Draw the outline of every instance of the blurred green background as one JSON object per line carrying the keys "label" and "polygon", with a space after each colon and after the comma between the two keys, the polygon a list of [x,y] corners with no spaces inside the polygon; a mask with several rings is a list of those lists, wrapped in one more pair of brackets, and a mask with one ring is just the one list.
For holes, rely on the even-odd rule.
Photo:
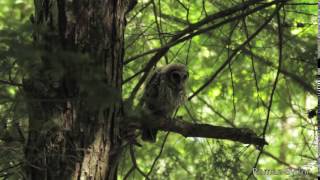
{"label": "blurred green background", "polygon": [[[317,156],[317,122],[315,117],[308,117],[308,112],[318,106],[315,91],[315,84],[317,49],[317,1],[303,1],[295,0],[286,4],[280,13],[283,33],[283,59],[277,86],[273,98],[266,138],[269,144],[260,157],[257,168],[264,169],[275,169],[300,168],[307,169],[310,174],[304,178],[315,179],[317,172],[316,160]],[[233,61],[218,75],[210,85],[180,108],[177,114],[188,121],[229,127],[250,128],[261,136],[266,121],[271,94],[277,72],[279,51],[278,44],[278,25],[275,17],[271,22],[246,46],[235,56]],[[23,77],[31,71],[33,65],[39,58],[38,51],[32,48],[32,26],[29,19],[33,11],[33,0],[0,0],[0,178],[19,179],[23,178],[22,164],[25,163],[23,155],[24,138],[27,134],[27,114],[20,88]],[[165,142],[166,132],[160,132],[156,145],[142,142],[143,148],[136,148],[138,166],[145,172],[149,171],[155,159],[159,156],[150,175],[150,179],[246,179],[255,164],[259,151],[255,147],[231,141],[199,138],[185,138],[179,134],[170,133]],[[189,25],[197,22],[210,15],[243,2],[239,0],[231,1],[205,0],[194,1],[186,0],[140,0],[134,9],[127,16],[127,25],[125,35],[125,60],[167,44],[172,36]],[[216,72],[238,46],[257,30],[276,7],[272,6],[214,29],[173,46],[157,65],[159,67],[168,63],[182,63],[187,65],[189,69],[188,95],[190,96]],[[149,54],[133,60],[124,66],[124,81],[136,74],[153,55]],[[119,178],[122,179],[131,167],[130,155],[127,151],[119,167]],[[139,75],[123,84],[123,98],[127,98],[139,79]],[[257,179],[278,179],[291,178],[287,174],[277,176],[258,176]],[[136,170],[128,179],[144,179]],[[219,21],[206,24],[209,26]],[[136,102],[141,94],[139,92]]]}

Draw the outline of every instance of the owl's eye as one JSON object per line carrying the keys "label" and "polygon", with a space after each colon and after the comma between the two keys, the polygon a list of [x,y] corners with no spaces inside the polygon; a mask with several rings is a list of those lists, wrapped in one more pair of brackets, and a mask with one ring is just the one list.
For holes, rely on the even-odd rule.
{"label": "owl's eye", "polygon": [[188,75],[183,75],[182,79],[183,77],[183,80],[186,80],[188,77]]}
{"label": "owl's eye", "polygon": [[178,73],[174,72],[171,74],[172,79],[176,82],[179,82],[180,80],[180,75]]}

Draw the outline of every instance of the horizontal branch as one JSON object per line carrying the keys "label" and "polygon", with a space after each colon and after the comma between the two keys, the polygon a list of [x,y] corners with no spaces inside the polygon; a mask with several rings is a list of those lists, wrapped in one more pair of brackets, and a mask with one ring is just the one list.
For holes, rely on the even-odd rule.
{"label": "horizontal branch", "polygon": [[302,5],[300,6],[308,5],[315,6],[319,4],[317,3],[307,3],[301,2],[303,3],[288,3],[285,5]]}
{"label": "horizontal branch", "polygon": [[208,124],[203,124],[193,123],[185,121],[181,118],[177,118],[169,119],[158,117],[145,115],[144,117],[138,117],[130,118],[131,122],[134,122],[135,127],[140,129],[145,128],[149,128],[156,129],[164,131],[177,133],[182,135],[185,137],[195,137],[206,138],[221,139],[235,141],[240,142],[246,144],[251,144],[261,146],[268,144],[263,138],[259,137],[251,130],[247,128],[236,128],[217,126],[212,125]]}
{"label": "horizontal branch", "polygon": [[10,81],[2,80],[0,80],[0,84],[14,86],[22,86],[22,84]]}

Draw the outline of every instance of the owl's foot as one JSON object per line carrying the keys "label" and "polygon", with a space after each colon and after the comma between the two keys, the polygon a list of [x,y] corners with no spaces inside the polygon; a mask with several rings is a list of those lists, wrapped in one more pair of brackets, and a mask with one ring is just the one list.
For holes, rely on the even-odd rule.
{"label": "owl's foot", "polygon": [[129,124],[127,127],[126,126],[123,130],[121,138],[128,142],[130,144],[136,145],[140,147],[142,147],[142,146],[136,139],[139,135],[139,133],[137,131],[137,125],[133,123]]}
{"label": "owl's foot", "polygon": [[143,147],[142,146],[136,139],[137,138],[132,138],[134,139],[129,139],[127,140],[129,144],[131,144],[135,145],[139,147]]}

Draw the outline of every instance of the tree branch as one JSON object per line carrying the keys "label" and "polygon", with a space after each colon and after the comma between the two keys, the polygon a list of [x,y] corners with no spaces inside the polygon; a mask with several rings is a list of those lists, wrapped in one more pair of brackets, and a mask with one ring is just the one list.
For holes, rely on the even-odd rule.
{"label": "tree branch", "polygon": [[[171,38],[167,45],[159,48],[153,49],[149,51],[133,57],[128,59],[125,63],[126,64],[140,57],[153,53],[155,54],[144,67],[144,71],[143,75],[133,89],[130,95],[129,100],[133,100],[139,89],[143,83],[146,79],[149,73],[152,68],[169,50],[173,46],[190,39],[195,36],[202,34],[219,27],[223,25],[248,15],[252,14],[258,11],[273,5],[279,2],[286,1],[283,0],[279,1],[275,1],[269,2],[251,9],[244,13],[238,14],[240,15],[234,14],[240,11],[250,7],[252,5],[260,1],[250,1],[243,3],[239,5],[211,15],[196,23],[192,24],[175,35]],[[229,16],[233,16],[209,26],[204,28],[200,28],[204,25],[215,20],[220,19]]]}
{"label": "tree branch", "polygon": [[131,158],[133,165],[133,166],[146,180],[150,180],[146,174],[139,168],[135,157],[134,150],[134,146],[132,145],[130,145],[130,150],[129,148],[130,152]]}
{"label": "tree branch", "polygon": [[[297,75],[294,73],[290,72],[283,67],[281,67],[280,72],[282,74],[292,79],[293,81],[294,82],[301,86],[303,89],[311,93],[312,94],[316,95],[317,91],[316,93],[315,87],[314,89],[306,80],[302,79]],[[273,68],[277,68],[277,66],[271,62],[266,60],[265,58],[254,53],[248,49],[247,48],[243,48],[242,51],[245,55],[253,56],[257,61],[258,62],[271,67]]]}
{"label": "tree branch", "polygon": [[2,80],[0,80],[0,84],[8,85],[21,87],[22,85],[22,84],[10,81]]}
{"label": "tree branch", "polygon": [[170,132],[174,132],[182,135],[185,137],[197,137],[219,139],[223,139],[227,140],[236,141],[246,144],[251,144],[261,146],[268,144],[265,139],[257,136],[252,130],[245,128],[236,128],[217,126],[207,124],[203,124],[193,123],[185,121],[181,118],[177,118],[169,119],[161,117],[157,117],[149,115],[144,115],[141,117],[129,117],[130,121],[135,123],[136,128],[153,128],[164,131]]}
{"label": "tree branch", "polygon": [[190,100],[204,89],[211,84],[211,83],[224,69],[233,59],[238,53],[238,52],[242,50],[244,46],[245,46],[261,32],[265,27],[273,18],[279,10],[280,9],[276,9],[258,29],[250,36],[240,45],[237,47],[227,59],[210,78],[190,96],[189,95],[188,100]]}
{"label": "tree branch", "polygon": [[161,148],[158,154],[154,160],[148,173],[147,172],[147,176],[151,176],[149,175],[151,174],[154,167],[155,167],[156,163],[160,157],[163,151],[165,143],[166,143],[168,137],[170,132],[167,132],[167,133],[162,143]]}
{"label": "tree branch", "polygon": [[[277,72],[272,89],[270,97],[268,106],[267,115],[262,135],[264,139],[268,128],[270,115],[271,109],[272,107],[274,94],[278,83],[280,72],[282,64],[283,40],[282,32],[282,28],[280,16],[280,11],[283,6],[283,4],[279,5],[278,6],[276,12],[277,21],[278,25],[278,49],[279,51],[278,56],[279,62]],[[262,153],[264,152],[264,146],[262,146],[260,151],[258,155],[255,163],[253,168],[256,168],[257,166]],[[248,179],[252,176],[252,171],[248,176],[247,180]]]}

